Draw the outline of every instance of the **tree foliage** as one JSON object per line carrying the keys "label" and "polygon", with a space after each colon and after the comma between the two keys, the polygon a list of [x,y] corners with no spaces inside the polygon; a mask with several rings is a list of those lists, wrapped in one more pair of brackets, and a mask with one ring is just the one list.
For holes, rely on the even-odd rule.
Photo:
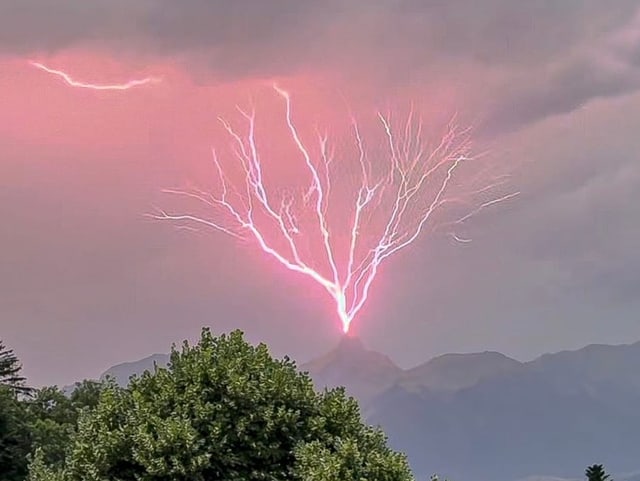
{"label": "tree foliage", "polygon": [[4,386],[21,393],[28,393],[32,390],[25,386],[25,378],[20,375],[22,367],[18,359],[12,350],[7,348],[0,339],[0,386]]}
{"label": "tree foliage", "polygon": [[26,401],[26,405],[33,445],[33,449],[40,449],[42,461],[54,465],[60,465],[64,460],[66,447],[70,444],[71,438],[76,430],[79,416],[83,411],[92,409],[98,404],[102,384],[94,381],[84,381],[76,384],[72,393],[68,396],[56,387],[45,387],[35,392],[31,399]]}
{"label": "tree foliage", "polygon": [[25,404],[19,397],[32,391],[25,386],[25,378],[20,375],[21,365],[11,349],[7,348],[0,339],[0,478],[4,481],[19,481],[25,478],[27,470],[27,458],[31,449],[32,439],[28,421],[28,415]]}
{"label": "tree foliage", "polygon": [[0,480],[5,481],[22,481],[27,474],[28,456],[31,450],[32,441],[27,416],[27,412],[25,404],[19,400],[16,392],[6,386],[0,386]]}
{"label": "tree foliage", "polygon": [[277,481],[281,480],[318,481],[341,480],[409,481],[411,477],[405,457],[390,450],[381,431],[364,425],[356,402],[339,389],[317,394],[308,375],[298,372],[294,363],[287,358],[280,360],[273,359],[264,345],[250,346],[239,331],[215,338],[205,329],[198,344],[194,346],[185,343],[181,351],[173,347],[169,366],[134,379],[126,390],[113,384],[105,387],[95,408],[80,415],[77,434],[71,440],[64,465],[58,469],[46,460],[45,453],[40,452],[32,464],[31,481],[92,481]]}
{"label": "tree foliage", "polygon": [[605,471],[603,465],[599,464],[595,464],[588,467],[585,472],[588,481],[605,481],[610,479],[610,477]]}
{"label": "tree foliage", "polygon": [[19,362],[11,352],[3,347],[3,383],[0,383],[0,481],[24,481],[28,473],[28,461],[35,448],[38,450],[38,462],[44,465],[58,466],[64,461],[66,448],[75,432],[79,415],[97,404],[101,387],[100,383],[89,381],[78,383],[73,393],[68,397],[56,387],[46,387],[39,390],[32,390],[24,387],[23,380],[19,375]]}

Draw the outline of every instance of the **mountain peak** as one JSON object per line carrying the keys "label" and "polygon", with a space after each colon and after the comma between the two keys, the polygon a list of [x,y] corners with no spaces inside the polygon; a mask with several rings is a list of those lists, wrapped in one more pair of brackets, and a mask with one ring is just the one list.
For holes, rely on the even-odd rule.
{"label": "mountain peak", "polygon": [[337,386],[348,386],[348,393],[354,396],[364,405],[376,395],[385,390],[401,378],[403,371],[387,356],[373,350],[368,349],[362,340],[355,336],[344,335],[335,348],[326,354],[302,366],[303,370],[308,371],[318,388],[329,388]]}
{"label": "mountain peak", "polygon": [[304,368],[315,372],[322,371],[334,367],[339,367],[340,369],[363,368],[370,368],[376,366],[385,366],[387,369],[400,372],[401,370],[388,356],[368,348],[365,344],[359,337],[347,335],[343,335],[334,349],[322,356],[305,364]]}
{"label": "mountain peak", "polygon": [[367,349],[363,341],[358,337],[347,333],[342,336],[335,350],[349,350],[356,351],[354,350],[366,351]]}
{"label": "mountain peak", "polygon": [[438,391],[454,391],[472,386],[481,381],[515,372],[523,366],[523,364],[498,352],[487,351],[478,353],[460,354],[447,354],[439,356],[423,364],[408,370],[402,386],[410,390],[422,387]]}

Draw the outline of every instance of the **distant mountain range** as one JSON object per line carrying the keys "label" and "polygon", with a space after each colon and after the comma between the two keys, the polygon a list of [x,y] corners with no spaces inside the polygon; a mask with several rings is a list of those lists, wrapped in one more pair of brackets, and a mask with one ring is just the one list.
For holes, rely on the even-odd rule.
{"label": "distant mountain range", "polygon": [[[437,473],[455,481],[513,481],[519,479],[553,480],[552,476],[582,480],[586,465],[600,462],[612,472],[631,473],[640,468],[640,343],[618,346],[592,345],[579,350],[548,354],[524,364],[497,352],[442,355],[409,370],[400,369],[386,355],[367,349],[358,338],[345,337],[333,351],[300,367],[309,372],[317,387],[345,386],[348,392],[359,400],[368,423],[381,425],[395,448],[407,453],[418,479],[427,479],[430,474]],[[157,354],[137,362],[116,365],[103,374],[114,377],[120,384],[126,384],[130,376],[169,362],[167,355]],[[639,475],[617,476],[616,481],[638,479]]]}
{"label": "distant mountain range", "polygon": [[104,380],[108,377],[114,379],[119,386],[126,386],[133,375],[140,375],[146,371],[153,372],[156,365],[159,367],[165,367],[169,361],[169,354],[154,354],[138,361],[122,363],[111,367],[100,376],[100,380]]}

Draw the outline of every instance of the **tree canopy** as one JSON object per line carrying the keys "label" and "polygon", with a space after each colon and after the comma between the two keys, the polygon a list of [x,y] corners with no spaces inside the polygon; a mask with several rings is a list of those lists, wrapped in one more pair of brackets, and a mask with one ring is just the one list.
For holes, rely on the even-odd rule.
{"label": "tree canopy", "polygon": [[599,464],[595,464],[588,467],[585,472],[588,481],[606,481],[610,479],[610,477],[605,471],[603,465]]}
{"label": "tree canopy", "polygon": [[31,481],[216,481],[274,481],[285,480],[314,481],[408,481],[412,479],[405,457],[389,449],[382,431],[363,424],[357,403],[340,388],[317,394],[308,375],[298,372],[295,364],[287,358],[280,360],[273,359],[264,345],[250,346],[239,331],[216,338],[205,328],[197,345],[184,344],[181,351],[173,347],[169,366],[133,379],[128,388],[121,388],[112,383],[104,387],[96,407],[80,415],[77,434],[71,439],[63,465],[57,466],[47,461],[41,451],[32,464]]}
{"label": "tree canopy", "polygon": [[65,458],[65,451],[71,440],[76,430],[79,416],[85,411],[92,409],[97,405],[102,387],[101,383],[94,381],[84,381],[75,385],[71,394],[67,395],[56,387],[46,387],[36,391],[26,405],[33,445],[31,449],[40,449],[43,461],[53,465],[61,465]]}
{"label": "tree canopy", "polygon": [[16,393],[7,386],[0,386],[0,480],[5,481],[22,481],[27,474],[28,456],[31,451],[32,441],[31,432],[29,428],[28,415],[25,403],[20,401]]}
{"label": "tree canopy", "polygon": [[7,348],[4,344],[2,340],[0,340],[0,386],[5,386],[17,392],[27,393],[31,391],[31,389],[25,386],[26,379],[22,376],[20,374],[22,367],[18,359],[12,350]]}
{"label": "tree canopy", "polygon": [[38,449],[40,462],[53,467],[59,466],[64,462],[66,450],[76,430],[79,415],[97,405],[101,384],[93,381],[85,381],[77,384],[72,394],[68,396],[55,387],[46,387],[35,391],[29,396],[21,396],[8,386],[0,386],[0,480],[5,481],[22,481],[27,478],[29,457]]}

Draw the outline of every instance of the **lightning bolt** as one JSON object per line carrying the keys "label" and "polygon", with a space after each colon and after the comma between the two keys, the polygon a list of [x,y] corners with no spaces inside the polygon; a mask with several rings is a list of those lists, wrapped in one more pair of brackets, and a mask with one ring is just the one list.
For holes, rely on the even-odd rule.
{"label": "lightning bolt", "polygon": [[467,238],[463,238],[458,235],[455,233],[450,233],[451,237],[457,242],[465,244],[466,243],[471,243],[472,241],[472,239]]}
{"label": "lightning bolt", "polygon": [[84,82],[73,79],[68,73],[60,70],[53,69],[39,62],[33,61],[29,61],[29,65],[60,78],[68,85],[72,87],[103,91],[123,91],[149,84],[158,83],[162,81],[162,79],[157,77],[147,77],[140,79],[134,79],[123,83],[109,84],[97,84]]}
{"label": "lightning bolt", "polygon": [[[253,239],[263,251],[288,269],[308,277],[324,288],[333,301],[344,332],[348,332],[353,320],[365,304],[382,262],[414,242],[439,211],[449,204],[464,203],[464,194],[449,195],[461,167],[474,159],[470,154],[470,129],[460,130],[452,121],[439,142],[432,145],[423,139],[421,122],[415,120],[412,110],[405,124],[396,130],[388,116],[378,113],[377,117],[386,165],[380,170],[371,157],[379,158],[380,151],[373,154],[368,150],[357,122],[352,117],[352,139],[357,155],[353,156],[358,182],[352,196],[349,222],[332,231],[329,220],[332,181],[343,178],[333,170],[335,155],[326,135],[318,135],[318,148],[312,151],[304,141],[293,118],[291,95],[275,85],[275,92],[284,102],[284,119],[289,137],[293,144],[308,178],[304,193],[297,199],[290,195],[275,196],[264,181],[262,156],[257,144],[255,111],[248,112],[238,107],[238,111],[246,123],[246,132],[242,134],[223,118],[219,119],[230,139],[236,159],[242,168],[244,183],[239,187],[233,184],[225,173],[217,153],[213,149],[213,161],[221,187],[217,195],[195,189],[164,191],[199,201],[217,213],[216,220],[189,214],[174,214],[161,210],[151,216],[157,219],[199,224],[235,237]],[[514,197],[517,193],[488,200],[451,224],[460,224],[486,208]],[[311,256],[303,256],[304,235],[317,236],[316,249]],[[501,180],[471,193],[484,194],[505,182]],[[344,246],[336,239],[335,233],[347,235],[348,239]],[[453,234],[456,241],[464,243],[471,241]],[[325,264],[324,270],[316,266]]]}

